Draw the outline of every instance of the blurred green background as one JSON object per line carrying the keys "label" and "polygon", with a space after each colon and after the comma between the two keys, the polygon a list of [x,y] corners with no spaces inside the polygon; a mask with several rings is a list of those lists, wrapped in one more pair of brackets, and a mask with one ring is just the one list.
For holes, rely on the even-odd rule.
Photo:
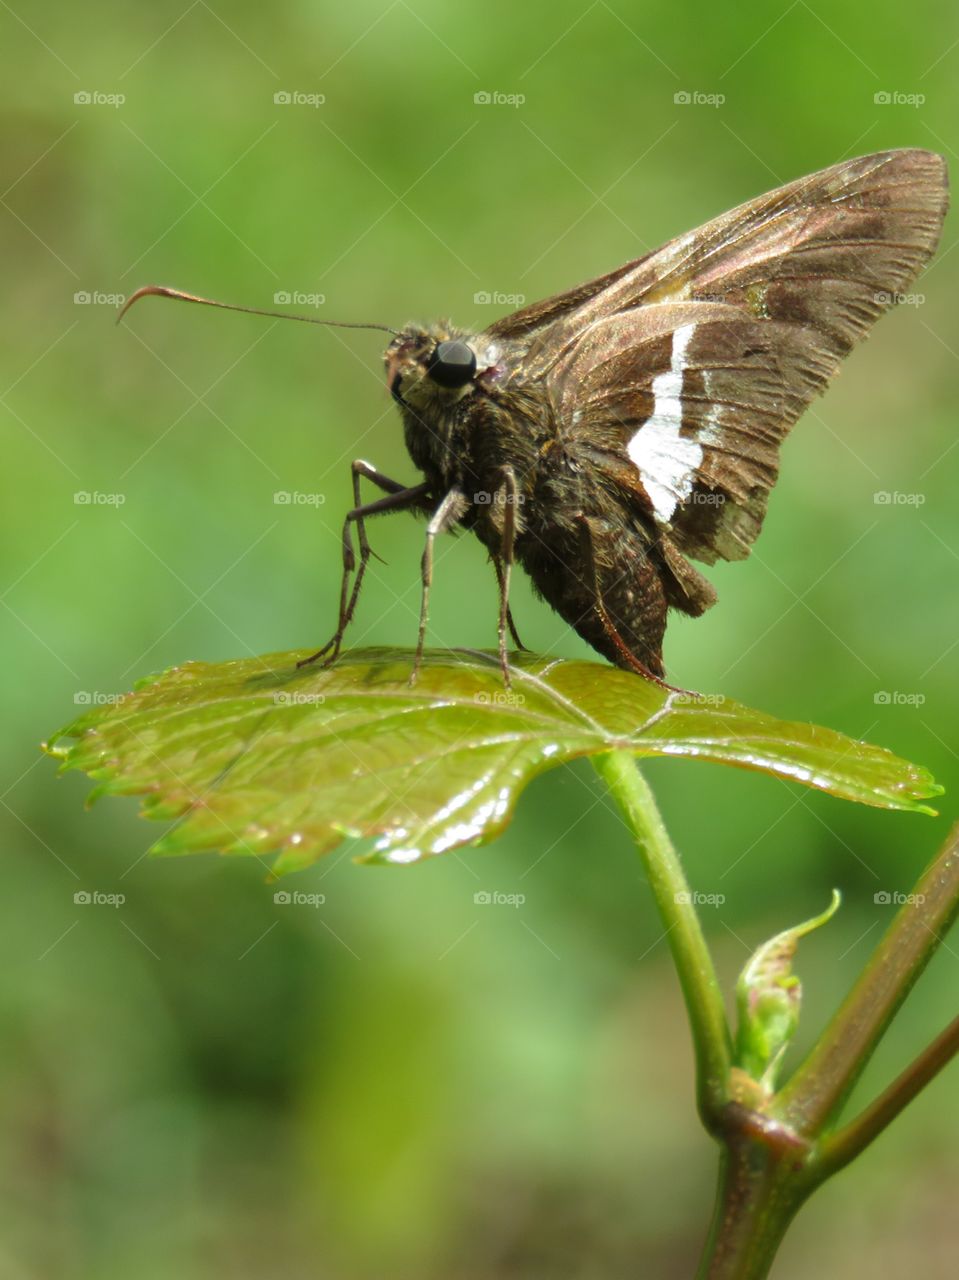
{"label": "blurred green background", "polygon": [[[481,327],[503,311],[477,294],[542,296],[609,269],[778,182],[872,149],[922,144],[958,159],[959,49],[953,9],[940,3],[755,6],[586,4],[447,6],[436,0],[123,5],[3,4],[2,355],[5,890],[0,931],[1,1277],[12,1280],[208,1277],[688,1277],[711,1206],[715,1154],[693,1115],[687,1032],[661,930],[629,841],[587,766],[543,777],[497,845],[412,869],[357,869],[346,848],[291,883],[324,906],[277,906],[256,862],[148,860],[152,831],[123,800],[83,813],[83,779],[57,780],[36,745],[77,710],[166,665],[287,649],[325,640],[333,625],[350,458],[363,455],[397,478],[414,477],[382,379],[379,334],[330,331],[150,302],[115,329],[112,298],[155,280],[258,306],[295,293],[319,316],[391,323],[446,314]],[[710,570],[721,604],[701,621],[673,620],[665,654],[675,680],[880,742],[930,767],[949,788],[939,820],[860,809],[760,777],[675,761],[648,767],[696,889],[726,897],[705,919],[727,987],[757,942],[845,893],[843,911],[799,953],[807,993],[800,1053],[863,964],[891,913],[873,895],[907,890],[944,835],[959,791],[956,745],[959,334],[955,229],[948,223],[941,253],[906,306],[884,320],[789,439],[765,531],[750,562]],[[777,1277],[954,1276],[958,1114],[954,1074],[937,1081],[877,1147],[804,1210],[783,1251]],[[374,564],[351,643],[413,643],[422,526],[401,516],[372,530],[389,563]],[[493,646],[495,587],[479,545],[464,537],[441,546],[430,639],[437,645]],[[954,1015],[959,955],[946,945],[876,1059],[860,1097],[879,1087]],[[527,644],[571,657],[587,651],[520,581],[513,606]],[[479,890],[526,895],[522,908],[474,906]],[[125,895],[121,907],[74,903],[81,891]],[[312,503],[275,504],[277,491],[323,495]],[[921,496],[883,505],[877,492]]]}

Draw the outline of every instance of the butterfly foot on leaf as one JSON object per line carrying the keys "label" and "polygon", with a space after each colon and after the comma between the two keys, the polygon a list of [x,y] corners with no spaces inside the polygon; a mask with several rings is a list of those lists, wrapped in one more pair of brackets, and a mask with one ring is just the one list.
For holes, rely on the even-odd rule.
{"label": "butterfly foot on leaf", "polygon": [[699,699],[706,696],[696,691],[677,686],[672,685],[655,677],[651,677],[653,681],[669,692],[678,696],[695,700]]}
{"label": "butterfly foot on leaf", "polygon": [[632,670],[643,678],[672,694],[694,698],[703,696],[695,691],[686,689],[682,687],[673,685],[652,671],[632,654],[632,660],[630,666]]}
{"label": "butterfly foot on leaf", "polygon": [[330,651],[329,656],[321,665],[323,669],[330,667],[339,656],[342,634],[337,634],[323,646],[305,659],[297,661],[295,669],[300,669],[315,663]]}

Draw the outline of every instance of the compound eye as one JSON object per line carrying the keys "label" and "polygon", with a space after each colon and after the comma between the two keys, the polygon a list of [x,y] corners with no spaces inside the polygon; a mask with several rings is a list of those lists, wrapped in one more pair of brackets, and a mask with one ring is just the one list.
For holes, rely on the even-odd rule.
{"label": "compound eye", "polygon": [[476,373],[476,357],[474,352],[465,342],[457,340],[449,340],[438,343],[427,361],[427,372],[436,383],[447,388],[458,388],[466,385]]}

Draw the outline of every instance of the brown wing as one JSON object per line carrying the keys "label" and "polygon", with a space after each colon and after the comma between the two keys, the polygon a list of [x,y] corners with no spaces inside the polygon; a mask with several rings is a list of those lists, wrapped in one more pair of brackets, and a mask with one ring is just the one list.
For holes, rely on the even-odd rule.
{"label": "brown wing", "polygon": [[935,250],[947,204],[945,163],[931,152],[908,150],[881,153],[837,165],[754,200],[600,282],[603,286],[543,327],[530,329],[526,368],[546,378],[562,437],[572,452],[592,462],[609,488],[647,514],[682,552],[708,562],[745,557],[761,527],[769,491],[777,476],[779,446],[785,434],[874,320],[906,289]]}
{"label": "brown wing", "polygon": [[508,339],[527,338],[565,315],[574,312],[624,278],[643,280],[650,278],[641,268],[655,257],[659,257],[663,249],[630,262],[605,275],[583,283],[565,292],[533,303],[502,318],[489,327],[486,332],[493,337]]}

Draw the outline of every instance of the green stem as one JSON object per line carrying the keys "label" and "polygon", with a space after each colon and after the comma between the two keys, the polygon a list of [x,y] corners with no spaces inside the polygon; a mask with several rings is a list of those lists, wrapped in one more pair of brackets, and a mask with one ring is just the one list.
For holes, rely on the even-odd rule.
{"label": "green stem", "polygon": [[727,1110],[727,1129],[724,1135],[715,1210],[696,1280],[762,1280],[767,1276],[786,1231],[815,1186],[806,1175],[808,1149],[789,1135],[773,1132],[762,1134],[753,1128],[749,1113],[733,1104]]}
{"label": "green stem", "polygon": [[834,1123],[889,1024],[942,941],[959,910],[959,829],[957,825],[894,919],[861,976],[813,1049],[778,1095],[775,1110],[778,1117],[804,1135],[818,1134]]}
{"label": "green stem", "polygon": [[716,1208],[697,1280],[765,1280],[789,1223],[813,1190],[872,1141],[959,1049],[959,1018],[871,1105],[843,1129],[828,1133],[885,1030],[959,912],[959,824],[893,921],[856,985],[804,1063],[781,1092],[756,1109],[736,1100],[731,1083],[733,1052],[722,996],[679,857],[668,836],[652,794],[630,753],[616,751],[594,759],[594,764],[620,806],[637,843],[675,962],[688,1012],[696,1055],[698,1109],[708,1130],[719,1140],[722,1150]]}
{"label": "green stem", "polygon": [[959,1052],[959,1017],[957,1017],[879,1097],[839,1131],[823,1140],[819,1161],[826,1177],[838,1171],[862,1152],[900,1113],[912,1100]]}
{"label": "green stem", "polygon": [[723,998],[679,856],[668,835],[652,793],[632,755],[622,750],[592,758],[594,765],[619,804],[636,841],[675,962],[688,1013],[696,1058],[698,1110],[709,1132],[716,1132],[728,1092],[732,1047]]}

